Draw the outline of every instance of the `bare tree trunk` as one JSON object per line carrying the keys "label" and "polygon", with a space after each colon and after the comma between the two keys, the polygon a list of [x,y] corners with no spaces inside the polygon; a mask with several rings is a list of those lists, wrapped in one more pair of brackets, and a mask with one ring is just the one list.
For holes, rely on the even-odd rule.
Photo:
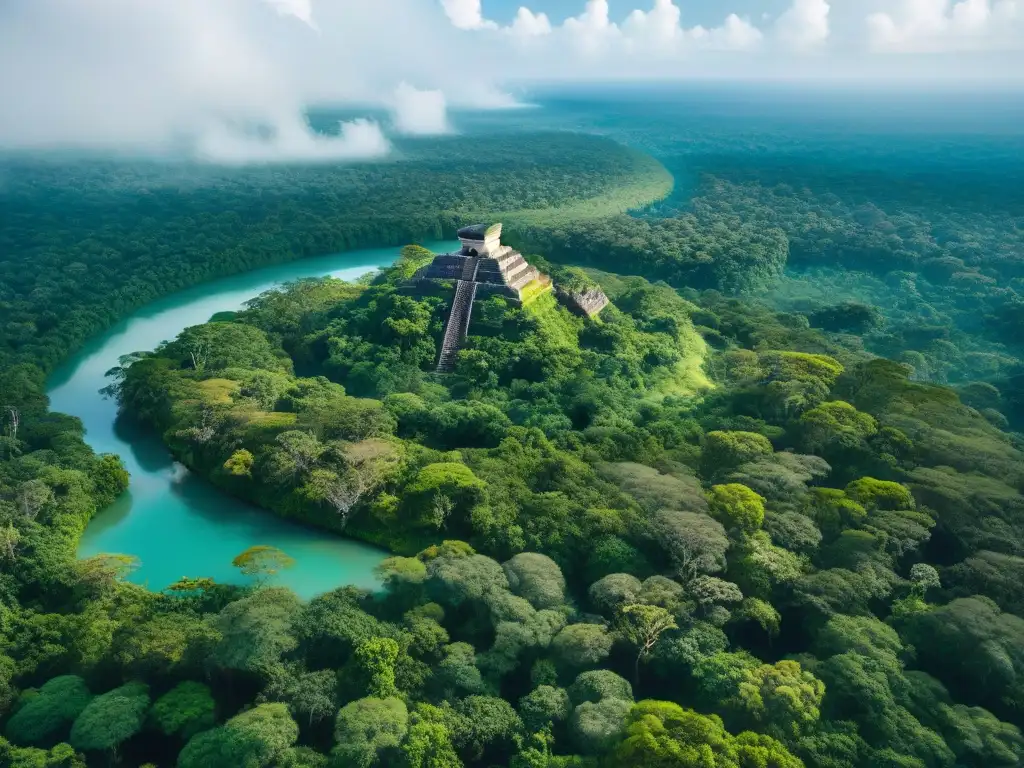
{"label": "bare tree trunk", "polygon": [[341,522],[341,529],[345,528],[352,510],[366,492],[372,487],[372,483],[357,471],[351,474],[350,483],[343,478],[339,478],[327,491],[325,495],[327,501],[336,511]]}
{"label": "bare tree trunk", "polygon": [[8,405],[3,407],[3,410],[6,411],[8,418],[8,434],[12,440],[17,440],[17,434],[20,424],[20,410],[15,406]]}

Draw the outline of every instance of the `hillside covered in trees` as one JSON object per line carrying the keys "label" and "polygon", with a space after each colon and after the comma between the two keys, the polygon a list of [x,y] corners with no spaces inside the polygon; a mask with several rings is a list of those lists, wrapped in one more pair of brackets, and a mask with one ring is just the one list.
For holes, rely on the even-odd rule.
{"label": "hillside covered in trees", "polygon": [[[1022,200],[1012,138],[992,140],[998,168],[917,138],[877,140],[750,129],[741,137],[654,107],[619,125],[583,120],[650,152],[675,175],[676,190],[662,165],[606,139],[567,133],[473,135],[402,143],[396,161],[355,166],[228,169],[104,161],[3,161],[0,183],[0,766],[401,766],[405,768],[680,766],[755,768],[984,768],[1024,763],[1024,439],[1024,352],[1021,348]],[[254,581],[249,589],[218,584],[195,572],[158,594],[128,582],[133,558],[112,554],[76,561],[76,545],[89,519],[128,487],[118,458],[93,455],[76,420],[47,411],[44,374],[88,337],[152,298],[217,275],[347,247],[397,244],[449,235],[456,224],[494,216],[529,258],[565,284],[599,283],[613,303],[595,320],[573,317],[544,295],[522,309],[495,299],[480,304],[453,375],[432,375],[451,291],[409,292],[405,280],[426,255],[411,247],[394,270],[357,284],[314,279],[256,298],[247,310],[188,330],[162,348],[125,359],[111,386],[126,415],[158,430],[176,456],[221,489],[282,516],[389,547],[381,594],[343,588],[304,602],[273,580],[290,558],[270,545],[239,554],[235,564]]]}
{"label": "hillside covered in trees", "polygon": [[[113,386],[127,414],[159,428],[176,455],[224,489],[287,515],[386,545],[396,554],[380,567],[387,590],[375,595],[344,588],[305,603],[273,584],[273,573],[288,566],[287,554],[268,548],[243,554],[237,563],[258,577],[257,587],[242,590],[192,579],[155,596],[116,578],[124,561],[92,562],[77,594],[103,635],[67,629],[64,641],[21,659],[33,633],[23,613],[12,622],[11,678],[46,684],[14,706],[4,731],[16,759],[60,760],[73,750],[135,759],[200,766],[246,757],[252,765],[565,766],[1012,766],[1024,755],[1019,684],[1024,621],[1017,614],[1024,457],[1011,437],[945,387],[911,381],[909,367],[838,346],[803,318],[708,291],[679,292],[645,280],[591,271],[613,302],[596,321],[569,315],[548,294],[519,309],[495,298],[481,304],[453,375],[431,375],[449,292],[411,292],[404,280],[427,255],[409,247],[397,267],[368,282],[303,281],[257,298],[247,311],[192,328],[156,352],[126,361]],[[98,719],[120,724],[94,733]]]}
{"label": "hillside covered in trees", "polygon": [[654,159],[606,139],[564,132],[409,141],[396,159],[377,164],[273,166],[240,169],[139,161],[0,158],[0,274],[0,365],[12,360],[42,364],[47,371],[86,339],[146,302],[184,287],[269,264],[361,247],[379,247],[440,238],[468,220],[497,216],[512,222],[574,220],[623,212],[665,196],[673,179]]}

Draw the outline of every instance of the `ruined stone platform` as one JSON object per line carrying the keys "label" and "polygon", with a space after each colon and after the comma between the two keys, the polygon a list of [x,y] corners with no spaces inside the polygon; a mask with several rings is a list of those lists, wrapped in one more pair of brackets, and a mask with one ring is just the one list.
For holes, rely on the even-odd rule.
{"label": "ruined stone platform", "polygon": [[467,335],[475,299],[497,294],[515,302],[522,302],[524,287],[542,276],[537,269],[529,264],[520,253],[500,242],[502,224],[497,223],[489,225],[479,224],[462,228],[457,232],[461,247],[458,251],[436,255],[429,265],[419,270],[411,280],[415,282],[457,281],[437,367],[438,373],[452,371],[459,348]]}
{"label": "ruined stone platform", "polygon": [[515,301],[522,301],[522,289],[540,276],[539,271],[528,263],[520,253],[500,242],[502,225],[498,223],[490,225],[475,225],[459,229],[458,236],[462,247],[459,251],[437,255],[430,264],[415,274],[414,280],[467,280],[477,283],[476,296],[483,297],[497,293]]}
{"label": "ruined stone platform", "polygon": [[[517,251],[501,243],[502,224],[497,223],[489,225],[481,224],[464,227],[457,232],[461,247],[458,251],[435,255],[430,264],[418,270],[410,281],[414,290],[417,284],[435,286],[438,282],[447,283],[455,282],[455,290],[446,324],[436,370],[441,374],[453,370],[459,350],[468,333],[474,304],[477,299],[497,294],[517,303],[534,298],[553,287],[550,277],[541,273]],[[597,285],[578,285],[570,280],[569,284],[575,288],[556,287],[555,294],[559,301],[571,311],[589,318],[595,318],[610,302]]]}

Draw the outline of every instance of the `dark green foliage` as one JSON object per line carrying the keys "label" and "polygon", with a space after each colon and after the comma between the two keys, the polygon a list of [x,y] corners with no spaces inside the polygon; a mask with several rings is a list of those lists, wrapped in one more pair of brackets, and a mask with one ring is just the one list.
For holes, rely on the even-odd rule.
{"label": "dark green foliage", "polygon": [[44,746],[52,744],[66,736],[71,725],[93,699],[82,678],[76,676],[66,675],[49,680],[36,692],[27,695],[24,702],[6,724],[5,733],[15,744]]}
{"label": "dark green foliage", "polygon": [[376,765],[388,765],[393,758],[408,729],[408,712],[404,703],[398,698],[362,698],[347,705],[338,712],[335,727],[335,745],[332,754],[341,764],[367,768]]}
{"label": "dark green foliage", "polygon": [[311,668],[340,668],[348,659],[357,646],[371,638],[386,636],[396,631],[362,609],[359,604],[360,595],[357,590],[340,589],[315,598],[303,607],[298,620],[293,625],[304,655],[311,662]]}
{"label": "dark green foliage", "polygon": [[563,689],[543,685],[536,688],[519,701],[519,713],[527,730],[532,733],[540,731],[554,724],[565,721],[569,716],[571,709],[569,694]]}
{"label": "dark green foliage", "polygon": [[944,606],[911,614],[903,622],[903,634],[918,650],[922,667],[945,682],[967,702],[986,706],[1016,722],[1020,722],[1023,705],[1018,681],[1024,660],[1024,619],[1012,614],[1001,612],[994,602],[984,597],[956,599]]}
{"label": "dark green foliage", "polygon": [[291,367],[287,357],[277,352],[265,334],[257,328],[233,322],[212,322],[205,325],[188,328],[180,334],[176,340],[161,349],[160,355],[173,361],[181,368],[190,368],[202,374],[213,374],[231,368],[274,370],[287,370]]}
{"label": "dark green foliage", "polygon": [[875,307],[855,302],[848,301],[814,311],[807,317],[812,325],[831,332],[854,333],[860,335],[870,332],[883,323],[882,313]]}
{"label": "dark green foliage", "polygon": [[[44,203],[18,169],[0,195],[15,206],[0,294],[0,406],[19,405],[17,439],[10,411],[0,413],[0,714],[11,742],[0,740],[0,765],[74,768],[110,762],[191,766],[407,766],[411,768],[674,766],[734,768],[1008,768],[1024,760],[1021,561],[1024,557],[1024,455],[1013,427],[1024,424],[1019,342],[1020,237],[1007,205],[969,214],[901,204],[852,182],[837,192],[756,163],[697,172],[698,196],[684,213],[671,201],[637,215],[603,216],[665,181],[653,165],[600,140],[547,136],[532,150],[503,139],[464,139],[501,148],[492,168],[425,161],[414,144],[395,165],[205,173],[182,187],[152,185],[144,212],[135,192],[114,192],[86,162]],[[613,302],[596,319],[572,315],[547,294],[519,306],[496,296],[479,301],[454,374],[433,375],[452,289],[408,282],[432,255],[410,245],[393,268],[353,284],[329,279],[300,281],[191,329],[149,355],[129,355],[113,374],[122,409],[161,432],[175,457],[222,489],[286,517],[389,547],[380,593],[343,588],[306,602],[262,583],[242,590],[192,578],[155,595],[120,579],[130,560],[113,554],[73,562],[84,524],[125,489],[128,478],[116,457],[91,455],[77,420],[46,413],[45,375],[65,351],[142,300],[208,276],[348,245],[448,235],[457,216],[503,209],[508,239],[544,249],[533,261],[570,291],[600,287]],[[665,279],[665,283],[549,263],[561,257]],[[62,205],[61,225],[31,226],[52,205]],[[239,564],[263,577],[285,562],[254,563],[251,554]],[[423,188],[450,212],[423,209]],[[459,139],[436,151],[462,160]],[[673,151],[689,155],[693,142],[672,139]],[[58,265],[41,278],[28,265]]]}
{"label": "dark green foliage", "polygon": [[629,682],[610,670],[593,670],[579,674],[568,690],[568,694],[573,706],[577,707],[586,702],[598,703],[606,699],[619,699],[625,701],[633,701],[633,691]]}
{"label": "dark green foliage", "polygon": [[711,701],[718,702],[717,706],[736,729],[753,728],[763,729],[776,738],[789,742],[815,730],[820,714],[820,707],[827,687],[812,673],[802,669],[798,662],[785,660],[765,665],[744,654],[719,653],[701,660],[695,669],[701,691]]}
{"label": "dark green foliage", "polygon": [[212,621],[213,626],[222,636],[210,661],[223,669],[257,673],[263,673],[278,660],[281,654],[294,648],[297,643],[294,631],[294,624],[300,609],[300,604],[293,592],[281,588],[264,588],[225,607]]}
{"label": "dark green foliage", "polygon": [[1024,558],[1002,553],[982,550],[947,570],[943,574],[948,587],[960,596],[981,595],[988,595],[1004,610],[1019,615],[1024,614]]}
{"label": "dark green foliage", "polygon": [[724,212],[707,212],[701,210],[697,215],[686,214],[669,219],[640,219],[622,216],[596,221],[581,221],[550,229],[528,229],[520,233],[520,239],[532,249],[549,255],[552,259],[572,261],[604,269],[613,269],[624,263],[633,263],[636,271],[653,279],[662,279],[677,287],[685,285],[736,292],[761,289],[772,284],[786,264],[788,241],[781,230],[750,227],[740,216],[730,217]]}
{"label": "dark green foliage", "polygon": [[259,701],[280,701],[287,704],[290,711],[297,721],[310,727],[335,712],[338,682],[335,674],[332,670],[306,671],[299,664],[291,663],[274,668],[270,675],[270,680],[258,697]]}
{"label": "dark green foliage", "polygon": [[546,556],[535,553],[520,553],[502,565],[509,580],[509,587],[512,592],[526,599],[537,609],[556,608],[565,602],[565,580],[557,564]]}
{"label": "dark green foliage", "polygon": [[596,755],[607,753],[623,734],[625,727],[625,718],[633,705],[630,700],[610,697],[597,702],[584,702],[574,709],[569,725],[572,741],[577,750],[585,754]]}
{"label": "dark green foliage", "polygon": [[606,628],[597,624],[574,624],[566,627],[559,632],[552,641],[552,649],[555,659],[570,669],[577,669],[597,665],[607,657],[613,644],[613,638]]}
{"label": "dark green foliage", "polygon": [[165,735],[176,735],[188,740],[192,735],[215,725],[215,702],[209,688],[203,684],[190,681],[184,681],[155,701],[149,716]]}
{"label": "dark green foliage", "polygon": [[150,704],[148,687],[140,683],[130,683],[96,697],[89,703],[74,722],[70,736],[70,744],[81,751],[97,750],[116,751],[119,745],[140,731]]}
{"label": "dark green foliage", "polygon": [[203,768],[216,765],[242,765],[253,768],[267,768],[277,762],[295,742],[298,736],[298,728],[283,703],[259,705],[230,719],[223,725],[192,737],[181,752],[178,762],[179,768]]}
{"label": "dark green foliage", "polygon": [[457,703],[453,717],[448,718],[453,743],[464,757],[475,762],[487,755],[489,759],[499,761],[513,750],[516,739],[522,732],[523,722],[508,701],[496,697],[473,695]]}
{"label": "dark green foliage", "polygon": [[636,602],[642,590],[641,581],[633,575],[626,573],[617,573],[608,575],[593,583],[588,590],[588,595],[591,605],[600,613],[608,618],[614,617],[623,605]]}
{"label": "dark green foliage", "polygon": [[703,574],[710,574],[720,572],[725,566],[725,554],[730,544],[723,525],[702,512],[685,512],[673,510],[661,510],[651,517],[651,534],[653,541],[676,574],[685,582]]}

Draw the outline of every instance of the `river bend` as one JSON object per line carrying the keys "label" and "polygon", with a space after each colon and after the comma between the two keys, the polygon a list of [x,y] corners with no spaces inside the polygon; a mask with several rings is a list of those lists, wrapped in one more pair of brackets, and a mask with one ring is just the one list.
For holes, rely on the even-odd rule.
{"label": "river bend", "polygon": [[[247,300],[271,288],[296,279],[329,275],[350,280],[396,260],[400,248],[390,248],[350,252],[304,259],[206,283],[150,303],[87,344],[52,375],[47,389],[53,410],[77,416],[85,425],[87,442],[97,453],[118,453],[131,475],[129,490],[111,506],[99,512],[88,526],[79,546],[79,558],[104,552],[136,555],[142,564],[129,578],[156,591],[184,576],[211,577],[223,583],[243,583],[246,579],[231,564],[232,558],[252,545],[267,544],[279,547],[295,559],[297,565],[277,577],[276,583],[293,588],[300,596],[309,597],[343,585],[375,587],[374,568],[387,554],[377,548],[283,520],[223,494],[173,460],[158,436],[117,422],[117,405],[98,392],[107,382],[103,376],[124,354],[152,349],[189,326],[205,322],[216,312],[241,309]],[[452,250],[452,243],[427,243],[435,251]]]}

